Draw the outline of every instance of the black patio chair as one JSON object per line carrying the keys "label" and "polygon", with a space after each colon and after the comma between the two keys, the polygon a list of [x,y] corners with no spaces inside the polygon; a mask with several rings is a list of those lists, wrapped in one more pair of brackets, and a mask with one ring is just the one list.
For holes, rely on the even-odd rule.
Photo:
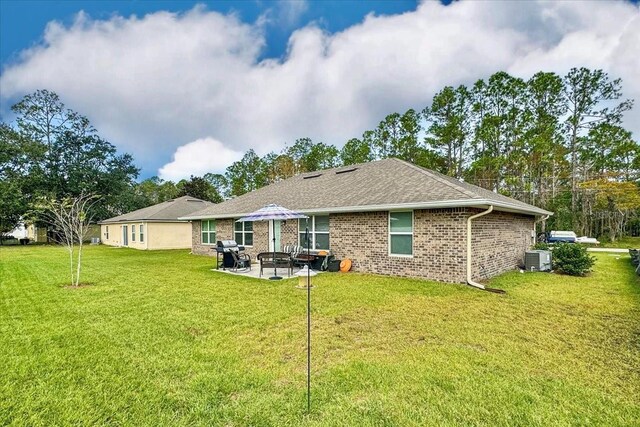
{"label": "black patio chair", "polygon": [[251,257],[247,254],[234,251],[230,251],[231,254],[234,261],[234,266],[232,267],[232,271],[238,271],[238,269],[251,270]]}

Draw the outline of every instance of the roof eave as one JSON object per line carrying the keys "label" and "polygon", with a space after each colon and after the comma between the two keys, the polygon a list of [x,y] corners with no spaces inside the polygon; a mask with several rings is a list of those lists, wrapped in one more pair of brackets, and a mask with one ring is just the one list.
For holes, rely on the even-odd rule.
{"label": "roof eave", "polygon": [[[554,213],[532,206],[532,209],[523,207],[510,203],[494,201],[486,199],[468,199],[464,200],[455,200],[414,203],[392,204],[336,207],[301,209],[295,211],[305,214],[340,213],[360,212],[383,211],[398,210],[431,209],[465,207],[472,207],[485,208],[492,204],[498,210],[508,212],[519,213],[536,216],[551,215]],[[178,219],[188,221],[208,219],[215,219],[236,218],[246,216],[251,212],[239,212],[237,213],[232,213],[201,215],[179,217]]]}
{"label": "roof eave", "polygon": [[128,219],[112,221],[106,220],[96,223],[102,225],[126,223],[137,222],[143,222],[158,223],[163,222],[178,223],[182,223],[186,220],[178,219],[151,219],[138,218],[134,219]]}

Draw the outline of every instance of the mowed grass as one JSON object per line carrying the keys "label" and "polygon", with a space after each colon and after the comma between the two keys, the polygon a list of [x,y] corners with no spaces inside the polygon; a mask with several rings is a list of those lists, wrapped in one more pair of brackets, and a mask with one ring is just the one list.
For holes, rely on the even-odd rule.
{"label": "mowed grass", "polygon": [[615,248],[632,249],[640,249],[640,237],[632,237],[624,237],[620,238],[614,242],[603,241],[600,245],[588,245],[594,247]]}
{"label": "mowed grass", "polygon": [[640,283],[634,274],[627,255],[598,254],[595,274],[581,279],[542,273],[509,273],[493,280],[491,286],[508,290],[506,296],[478,291],[465,286],[356,274],[323,274],[317,277],[313,291],[313,398],[311,414],[305,415],[306,365],[306,295],[290,280],[275,282],[231,276],[211,271],[212,260],[182,251],[147,252],[105,247],[86,247],[83,280],[93,285],[78,289],[64,288],[67,281],[66,253],[61,247],[0,247],[0,425],[87,425],[358,426],[490,426],[637,425],[640,418]]}

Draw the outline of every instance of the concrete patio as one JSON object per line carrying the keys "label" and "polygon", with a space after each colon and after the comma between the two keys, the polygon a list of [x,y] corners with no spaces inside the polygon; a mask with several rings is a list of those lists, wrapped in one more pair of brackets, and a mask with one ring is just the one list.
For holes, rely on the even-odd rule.
{"label": "concrete patio", "polygon": [[[224,269],[218,269],[212,268],[211,271],[246,277],[269,280],[269,277],[274,275],[274,268],[267,268],[263,269],[262,277],[260,277],[260,265],[256,263],[257,264],[252,264],[251,269],[238,269],[236,272],[228,268]],[[295,274],[302,269],[298,267],[294,267],[293,272],[290,277],[288,274],[288,270],[283,268],[278,268],[277,273],[283,280],[290,279],[295,279],[299,278]],[[323,273],[321,271],[313,270],[311,271],[317,274]]]}

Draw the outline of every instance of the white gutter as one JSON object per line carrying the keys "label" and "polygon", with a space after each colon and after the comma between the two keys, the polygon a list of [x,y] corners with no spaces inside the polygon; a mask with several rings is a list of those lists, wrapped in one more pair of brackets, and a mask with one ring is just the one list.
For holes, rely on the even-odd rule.
{"label": "white gutter", "polygon": [[537,243],[537,237],[536,228],[536,224],[540,222],[545,221],[551,216],[549,215],[543,215],[538,219],[534,221],[534,229],[533,227],[534,235],[534,244]]}
{"label": "white gutter", "polygon": [[[313,209],[294,209],[298,212],[305,214],[339,213],[356,212],[388,211],[399,210],[431,209],[463,207],[475,207],[480,208],[488,206],[494,206],[504,211],[532,215],[543,215],[552,214],[551,212],[541,209],[527,209],[520,206],[505,202],[500,202],[484,199],[464,199],[462,200],[455,200],[431,202],[370,205],[342,207],[315,208]],[[231,214],[227,213],[223,214],[214,214],[178,217],[178,220],[191,220],[214,219],[239,218],[251,214],[247,212],[239,212]]]}
{"label": "white gutter", "polygon": [[466,265],[466,280],[468,284],[477,288],[481,289],[485,289],[485,286],[472,280],[472,256],[471,258],[472,250],[472,220],[490,213],[493,211],[494,206],[491,204],[487,210],[471,216],[467,218],[467,232]]}

